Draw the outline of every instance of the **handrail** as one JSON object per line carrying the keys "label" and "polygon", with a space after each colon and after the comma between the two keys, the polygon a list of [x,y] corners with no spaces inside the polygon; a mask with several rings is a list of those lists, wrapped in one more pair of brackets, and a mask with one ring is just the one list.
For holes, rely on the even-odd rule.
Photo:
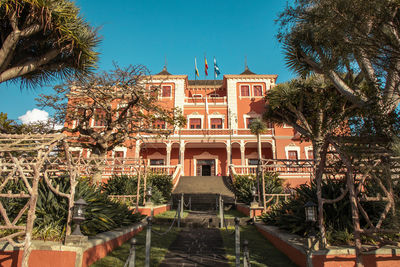
{"label": "handrail", "polygon": [[182,174],[182,165],[180,164],[179,163],[176,167],[175,171],[172,176],[173,190],[174,190],[179,182],[180,178]]}

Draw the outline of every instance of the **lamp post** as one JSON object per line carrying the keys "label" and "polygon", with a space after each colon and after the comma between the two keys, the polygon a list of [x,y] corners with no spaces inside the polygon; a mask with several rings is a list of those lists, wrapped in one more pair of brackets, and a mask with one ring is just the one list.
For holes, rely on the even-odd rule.
{"label": "lamp post", "polygon": [[307,261],[306,263],[308,267],[312,267],[313,266],[312,261],[312,252],[317,249],[314,247],[316,246],[318,241],[315,237],[315,231],[314,227],[317,220],[317,206],[314,202],[310,201],[309,201],[304,205],[305,211],[305,220],[310,224],[310,228],[311,228],[307,238]]}
{"label": "lamp post", "polygon": [[79,199],[79,200],[74,203],[73,213],[73,217],[72,218],[73,222],[77,224],[76,228],[75,229],[72,234],[72,235],[83,236],[82,231],[81,233],[80,227],[81,223],[85,220],[84,214],[86,209],[87,204],[85,200],[82,198]]}
{"label": "lamp post", "polygon": [[308,201],[304,206],[305,210],[306,220],[306,222],[315,223],[317,219],[317,213],[316,209],[317,205],[313,202],[312,201]]}

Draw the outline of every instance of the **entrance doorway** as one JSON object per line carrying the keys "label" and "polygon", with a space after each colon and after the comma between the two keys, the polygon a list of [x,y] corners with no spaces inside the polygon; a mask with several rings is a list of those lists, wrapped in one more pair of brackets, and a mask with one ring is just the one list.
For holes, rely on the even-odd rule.
{"label": "entrance doorway", "polygon": [[199,159],[197,162],[196,175],[199,176],[212,176],[216,175],[215,172],[215,160],[210,160]]}

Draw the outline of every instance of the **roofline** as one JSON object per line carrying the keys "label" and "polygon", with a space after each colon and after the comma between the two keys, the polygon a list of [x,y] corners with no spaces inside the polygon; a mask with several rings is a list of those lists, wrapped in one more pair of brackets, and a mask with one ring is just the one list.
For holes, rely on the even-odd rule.
{"label": "roofline", "polygon": [[168,79],[187,79],[188,77],[188,75],[156,75],[158,74],[154,75],[148,76],[153,78]]}
{"label": "roofline", "polygon": [[274,74],[274,75],[261,74],[261,75],[256,74],[242,75],[238,75],[234,74],[236,75],[224,75],[224,78],[227,79],[232,79],[249,78],[258,78],[273,79],[277,79],[278,75]]}

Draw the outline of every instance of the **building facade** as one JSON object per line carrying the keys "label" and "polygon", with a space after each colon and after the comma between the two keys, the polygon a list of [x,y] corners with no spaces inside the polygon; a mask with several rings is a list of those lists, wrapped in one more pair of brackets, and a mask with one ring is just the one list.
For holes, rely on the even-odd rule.
{"label": "building facade", "polygon": [[[227,175],[231,172],[229,166],[233,166],[242,173],[251,166],[256,166],[258,162],[257,143],[257,136],[251,133],[249,126],[252,120],[261,117],[265,109],[265,94],[276,85],[277,75],[254,74],[247,67],[243,73],[236,75],[224,75],[222,80],[189,80],[187,75],[172,75],[165,69],[152,77],[152,83],[161,88],[157,98],[161,106],[180,108],[187,120],[186,127],[179,129],[175,129],[173,133],[167,137],[143,135],[135,141],[129,140],[126,145],[115,148],[108,156],[112,158],[137,158],[141,157],[146,160],[149,166],[162,167],[172,167],[180,165],[182,176],[208,176]],[[262,158],[267,159],[312,159],[312,147],[310,142],[302,142],[292,127],[284,125],[280,126],[268,124],[268,128],[261,136]],[[294,180],[289,183],[295,186],[308,180],[310,176],[304,177],[297,176],[298,180]],[[164,122],[160,121],[154,126],[160,128],[167,128]]]}

